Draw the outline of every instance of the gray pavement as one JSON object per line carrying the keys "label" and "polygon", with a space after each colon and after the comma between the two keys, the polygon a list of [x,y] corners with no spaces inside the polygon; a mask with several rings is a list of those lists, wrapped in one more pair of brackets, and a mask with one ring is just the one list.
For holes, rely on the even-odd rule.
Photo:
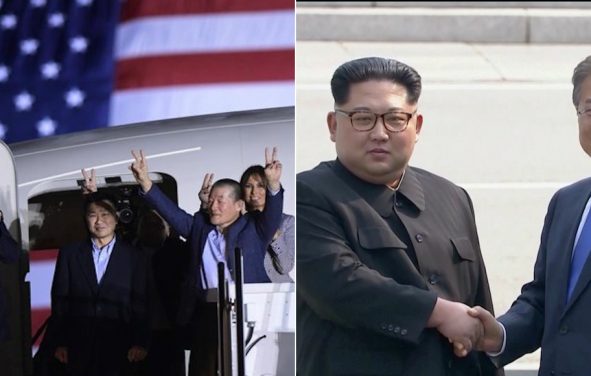
{"label": "gray pavement", "polygon": [[[310,169],[320,161],[335,158],[334,146],[329,139],[325,121],[326,113],[334,106],[330,94],[329,81],[333,71],[343,61],[362,56],[386,56],[396,58],[416,68],[422,76],[424,85],[419,108],[425,118],[421,136],[411,163],[443,176],[466,188],[474,202],[482,250],[487,267],[497,314],[505,312],[519,292],[522,284],[531,280],[543,220],[550,197],[560,187],[590,175],[591,161],[581,149],[578,142],[577,119],[571,100],[571,77],[574,66],[591,52],[591,45],[563,45],[434,43],[334,42],[300,41],[296,44],[296,134],[297,172]],[[539,364],[539,352],[526,356],[509,366],[509,375],[532,375]]]}
{"label": "gray pavement", "polygon": [[439,4],[432,2],[341,2],[329,3],[297,2],[298,13],[297,40],[317,40],[328,41],[335,40],[358,41],[402,41],[494,43],[572,43],[582,44],[591,42],[591,2],[443,2]]}

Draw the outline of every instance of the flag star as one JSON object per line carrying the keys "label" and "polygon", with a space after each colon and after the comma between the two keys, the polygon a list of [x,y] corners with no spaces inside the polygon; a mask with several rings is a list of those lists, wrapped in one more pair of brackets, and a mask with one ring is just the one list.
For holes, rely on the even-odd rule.
{"label": "flag star", "polygon": [[7,132],[7,128],[4,124],[0,123],[0,139],[5,139],[5,138]]}
{"label": "flag star", "polygon": [[46,5],[46,0],[31,0],[30,2],[33,7],[41,7]]}
{"label": "flag star", "polygon": [[17,23],[17,19],[15,15],[13,14],[6,14],[1,17],[0,24],[3,29],[14,29]]}
{"label": "flag star", "polygon": [[55,121],[48,117],[44,118],[38,122],[36,127],[39,135],[42,136],[49,136],[54,134],[57,127],[57,125]]}
{"label": "flag star", "polygon": [[65,99],[67,103],[68,107],[78,107],[82,105],[85,99],[85,95],[82,91],[77,88],[73,88],[66,92]]}
{"label": "flag star", "polygon": [[92,4],[93,0],[78,0],[76,1],[78,5],[83,6],[87,6]]}
{"label": "flag star", "polygon": [[55,28],[60,27],[64,24],[65,20],[63,13],[55,12],[56,13],[51,13],[48,18],[48,23],[50,27],[54,27]]}
{"label": "flag star", "polygon": [[28,110],[31,108],[34,101],[34,97],[29,93],[25,91],[23,91],[15,97],[14,101],[15,105],[17,111],[23,111]]}
{"label": "flag star", "polygon": [[86,38],[81,36],[76,36],[78,37],[71,38],[70,41],[70,48],[75,52],[83,52],[87,49],[88,43],[88,42]]}
{"label": "flag star", "polygon": [[5,65],[0,65],[0,82],[4,82],[7,81],[10,74],[10,68]]}
{"label": "flag star", "polygon": [[43,78],[48,79],[53,79],[57,77],[61,68],[59,64],[54,61],[50,61],[41,65],[41,71]]}
{"label": "flag star", "polygon": [[39,44],[38,40],[30,38],[31,39],[26,39],[22,41],[21,40],[20,46],[21,52],[26,55],[30,55],[35,53],[36,52],[39,45]]}

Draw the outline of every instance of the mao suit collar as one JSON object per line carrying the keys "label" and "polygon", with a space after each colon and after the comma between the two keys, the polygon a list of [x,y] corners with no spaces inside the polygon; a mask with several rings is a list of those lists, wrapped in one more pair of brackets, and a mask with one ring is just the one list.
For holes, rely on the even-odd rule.
{"label": "mao suit collar", "polygon": [[352,173],[338,160],[332,163],[333,171],[362,197],[383,217],[389,217],[393,212],[396,200],[406,200],[420,211],[425,210],[425,200],[422,186],[417,177],[416,173],[411,167],[407,167],[402,180],[397,190],[392,189],[382,184],[375,184],[362,180]]}

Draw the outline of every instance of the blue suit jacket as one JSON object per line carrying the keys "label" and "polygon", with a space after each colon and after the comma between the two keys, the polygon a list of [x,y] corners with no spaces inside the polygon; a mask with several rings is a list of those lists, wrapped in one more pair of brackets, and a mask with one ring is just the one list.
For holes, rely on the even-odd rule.
{"label": "blue suit jacket", "polygon": [[529,352],[542,348],[539,375],[543,376],[558,375],[589,375],[589,366],[591,359],[591,289],[591,262],[587,259],[570,301],[566,304],[567,286],[570,269],[571,257],[576,233],[587,201],[591,195],[591,177],[559,190],[551,199],[545,220],[538,254],[534,269],[534,279],[522,287],[522,292],[507,313],[498,319],[505,326],[507,335],[506,349],[499,359],[502,364],[506,364]]}
{"label": "blue suit jacket", "polygon": [[[7,263],[15,262],[18,258],[19,254],[19,248],[17,243],[12,238],[5,225],[4,222],[0,222],[0,262]],[[0,287],[0,341],[7,339],[8,333],[7,323],[8,309],[7,304],[3,293],[2,293]]]}
{"label": "blue suit jacket", "polygon": [[[204,290],[201,284],[200,272],[202,264],[202,255],[209,232],[216,227],[210,223],[206,214],[200,212],[190,215],[165,196],[157,186],[153,186],[144,196],[146,200],[179,234],[188,240],[191,251],[190,261],[186,279],[183,283],[178,319],[181,324],[187,324],[192,317],[196,299],[203,296]],[[233,254],[234,247],[240,247],[243,253],[244,267],[244,283],[257,283],[270,282],[264,267],[264,259],[267,246],[271,241],[280,224],[283,207],[283,187],[279,192],[273,196],[267,191],[265,209],[261,212],[248,213],[239,217],[234,223],[230,225],[225,236],[227,254]]]}

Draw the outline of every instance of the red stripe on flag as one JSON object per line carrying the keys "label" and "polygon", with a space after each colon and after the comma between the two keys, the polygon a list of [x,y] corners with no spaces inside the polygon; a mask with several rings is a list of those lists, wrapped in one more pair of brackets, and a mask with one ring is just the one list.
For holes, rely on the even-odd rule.
{"label": "red stripe on flag", "polygon": [[56,261],[58,253],[58,249],[49,249],[47,250],[31,250],[29,253],[29,258],[31,262],[50,261]]}
{"label": "red stripe on flag", "polygon": [[[42,326],[46,319],[50,316],[51,312],[51,308],[36,308],[31,310],[31,332],[33,336],[37,333],[38,329]],[[37,342],[33,344],[38,346],[43,336],[40,336]]]}
{"label": "red stripe on flag", "polygon": [[290,0],[216,0],[212,1],[198,0],[172,1],[174,0],[127,0],[122,9],[120,18],[122,22],[144,17],[196,14],[220,13],[259,11],[288,10],[294,10],[295,6],[295,2]]}
{"label": "red stripe on flag", "polygon": [[125,59],[118,62],[116,68],[116,89],[119,90],[177,85],[274,81],[283,81],[294,80],[295,72],[295,55],[293,49],[284,50],[196,54],[157,56]]}

